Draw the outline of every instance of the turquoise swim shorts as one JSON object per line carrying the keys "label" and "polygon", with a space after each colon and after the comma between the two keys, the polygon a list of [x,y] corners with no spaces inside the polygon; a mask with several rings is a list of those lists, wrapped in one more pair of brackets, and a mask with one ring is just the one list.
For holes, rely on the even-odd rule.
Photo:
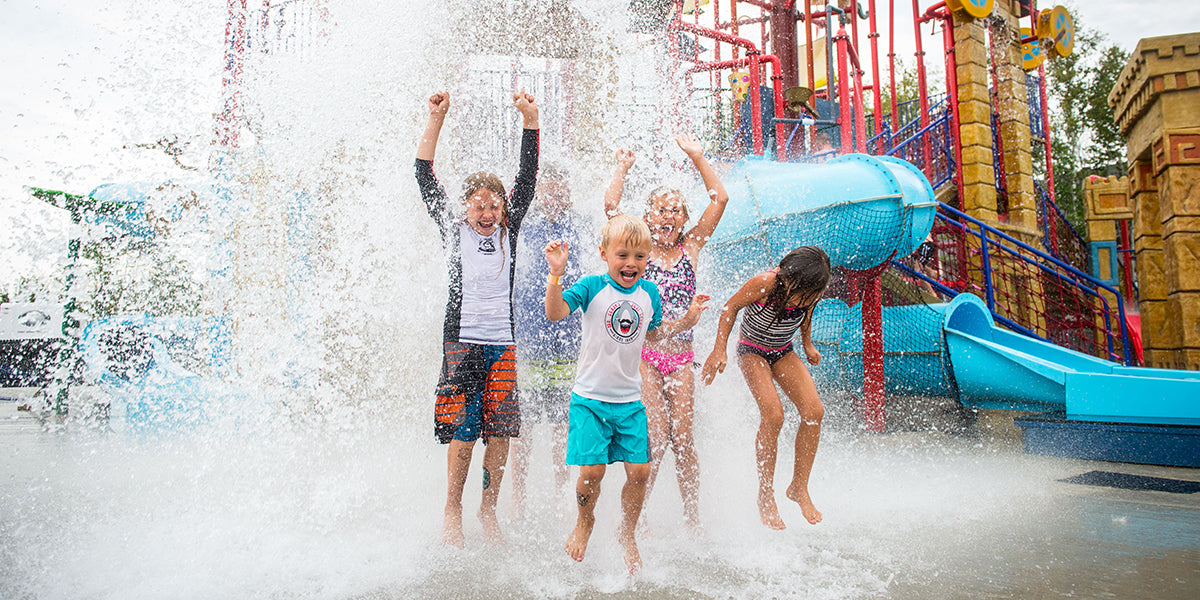
{"label": "turquoise swim shorts", "polygon": [[644,405],[639,401],[624,403],[605,402],[586,398],[572,393],[570,403],[566,463],[570,465],[605,465],[617,462],[636,463],[647,463],[650,459],[647,423]]}

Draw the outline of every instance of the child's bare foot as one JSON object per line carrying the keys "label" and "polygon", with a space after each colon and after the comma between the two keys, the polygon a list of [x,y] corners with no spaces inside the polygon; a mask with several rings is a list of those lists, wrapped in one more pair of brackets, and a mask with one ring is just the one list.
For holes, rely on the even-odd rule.
{"label": "child's bare foot", "polygon": [[582,561],[584,557],[595,520],[587,521],[580,519],[571,534],[565,546],[565,551],[570,557],[576,561]]}
{"label": "child's bare foot", "polygon": [[822,513],[816,509],[809,496],[807,489],[794,484],[787,489],[786,495],[790,500],[794,501],[799,505],[806,520],[811,524],[816,524],[822,521]]}
{"label": "child's bare foot", "polygon": [[444,518],[443,538],[442,539],[443,544],[461,548],[465,547],[465,538],[462,527],[461,512],[454,512],[448,510]]}
{"label": "child's bare foot", "polygon": [[779,514],[777,506],[774,497],[773,492],[759,493],[758,506],[762,523],[771,529],[780,530],[786,529],[786,525]]}
{"label": "child's bare foot", "polygon": [[618,539],[624,550],[624,559],[630,574],[636,574],[642,566],[642,563],[636,541],[634,532],[625,527],[621,527],[618,533]]}
{"label": "child's bare foot", "polygon": [[504,544],[504,538],[499,525],[495,510],[486,510],[481,508],[478,515],[484,529],[485,539],[488,543],[495,544]]}

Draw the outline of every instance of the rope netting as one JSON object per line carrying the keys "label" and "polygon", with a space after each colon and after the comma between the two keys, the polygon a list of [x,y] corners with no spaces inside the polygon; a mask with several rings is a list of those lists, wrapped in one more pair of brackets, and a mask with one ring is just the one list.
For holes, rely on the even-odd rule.
{"label": "rope netting", "polygon": [[943,294],[969,292],[985,300],[998,322],[1010,329],[1097,357],[1126,364],[1125,331],[1116,292],[1082,272],[973,219],[941,211],[931,234],[931,241],[936,250],[926,273],[912,275]]}

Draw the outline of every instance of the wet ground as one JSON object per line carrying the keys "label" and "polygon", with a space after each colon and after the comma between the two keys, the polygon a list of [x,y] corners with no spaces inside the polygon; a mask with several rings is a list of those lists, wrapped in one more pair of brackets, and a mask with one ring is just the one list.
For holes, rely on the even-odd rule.
{"label": "wet ground", "polygon": [[[649,502],[641,543],[646,569],[636,579],[624,575],[614,535],[621,470],[609,470],[588,559],[576,565],[560,551],[573,519],[569,489],[553,488],[548,445],[535,449],[528,517],[506,522],[507,544],[489,547],[476,520],[467,519],[467,549],[447,549],[438,543],[445,463],[443,449],[427,439],[423,425],[341,427],[336,431],[276,432],[268,436],[140,438],[81,430],[49,428],[12,401],[0,401],[0,593],[5,598],[802,598],[1194,598],[1200,586],[1200,495],[1065,482],[1096,470],[1200,485],[1200,470],[1085,461],[1026,455],[1004,415],[990,414],[955,428],[864,434],[849,421],[827,427],[810,488],[826,520],[817,526],[804,525],[795,505],[781,507],[790,529],[776,533],[759,526],[753,504],[752,419],[735,398],[709,398],[697,423],[702,463],[704,532],[693,536],[680,525],[678,496],[671,477],[663,477]],[[466,492],[471,513],[481,488],[473,478]],[[530,425],[526,433],[539,440],[546,430]],[[781,465],[790,460],[786,440],[781,445]],[[512,504],[505,488],[501,511]]]}

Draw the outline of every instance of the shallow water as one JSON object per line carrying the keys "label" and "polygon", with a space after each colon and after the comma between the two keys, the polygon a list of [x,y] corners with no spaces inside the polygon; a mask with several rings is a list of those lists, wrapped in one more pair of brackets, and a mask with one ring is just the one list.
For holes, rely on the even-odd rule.
{"label": "shallow water", "polygon": [[[585,562],[573,563],[561,549],[574,520],[569,489],[554,489],[545,429],[529,428],[535,444],[526,519],[505,522],[506,545],[486,545],[478,521],[466,519],[467,549],[446,548],[439,542],[445,451],[427,436],[425,424],[366,422],[352,429],[275,431],[269,436],[142,440],[84,430],[47,431],[5,401],[0,433],[7,450],[0,462],[0,595],[6,598],[414,598],[449,596],[467,598],[753,598],[1190,597],[1200,577],[1200,500],[1189,495],[1118,490],[1061,483],[1055,480],[1094,469],[1137,469],[1159,476],[1200,480],[1195,470],[1140,467],[1031,456],[988,436],[921,433],[866,435],[848,428],[825,432],[810,487],[825,520],[817,526],[804,525],[797,506],[781,505],[789,530],[772,532],[757,522],[751,441],[754,428],[736,389],[724,397],[705,394],[698,432],[703,473],[701,535],[683,529],[674,477],[663,476],[647,505],[647,524],[639,540],[646,569],[636,577],[626,576],[615,536],[621,470],[610,469],[598,511],[598,524]],[[476,464],[465,498],[468,513],[473,512],[480,490]],[[500,512],[511,510],[510,488],[504,485]],[[780,464],[788,464],[791,454],[781,447]]]}

